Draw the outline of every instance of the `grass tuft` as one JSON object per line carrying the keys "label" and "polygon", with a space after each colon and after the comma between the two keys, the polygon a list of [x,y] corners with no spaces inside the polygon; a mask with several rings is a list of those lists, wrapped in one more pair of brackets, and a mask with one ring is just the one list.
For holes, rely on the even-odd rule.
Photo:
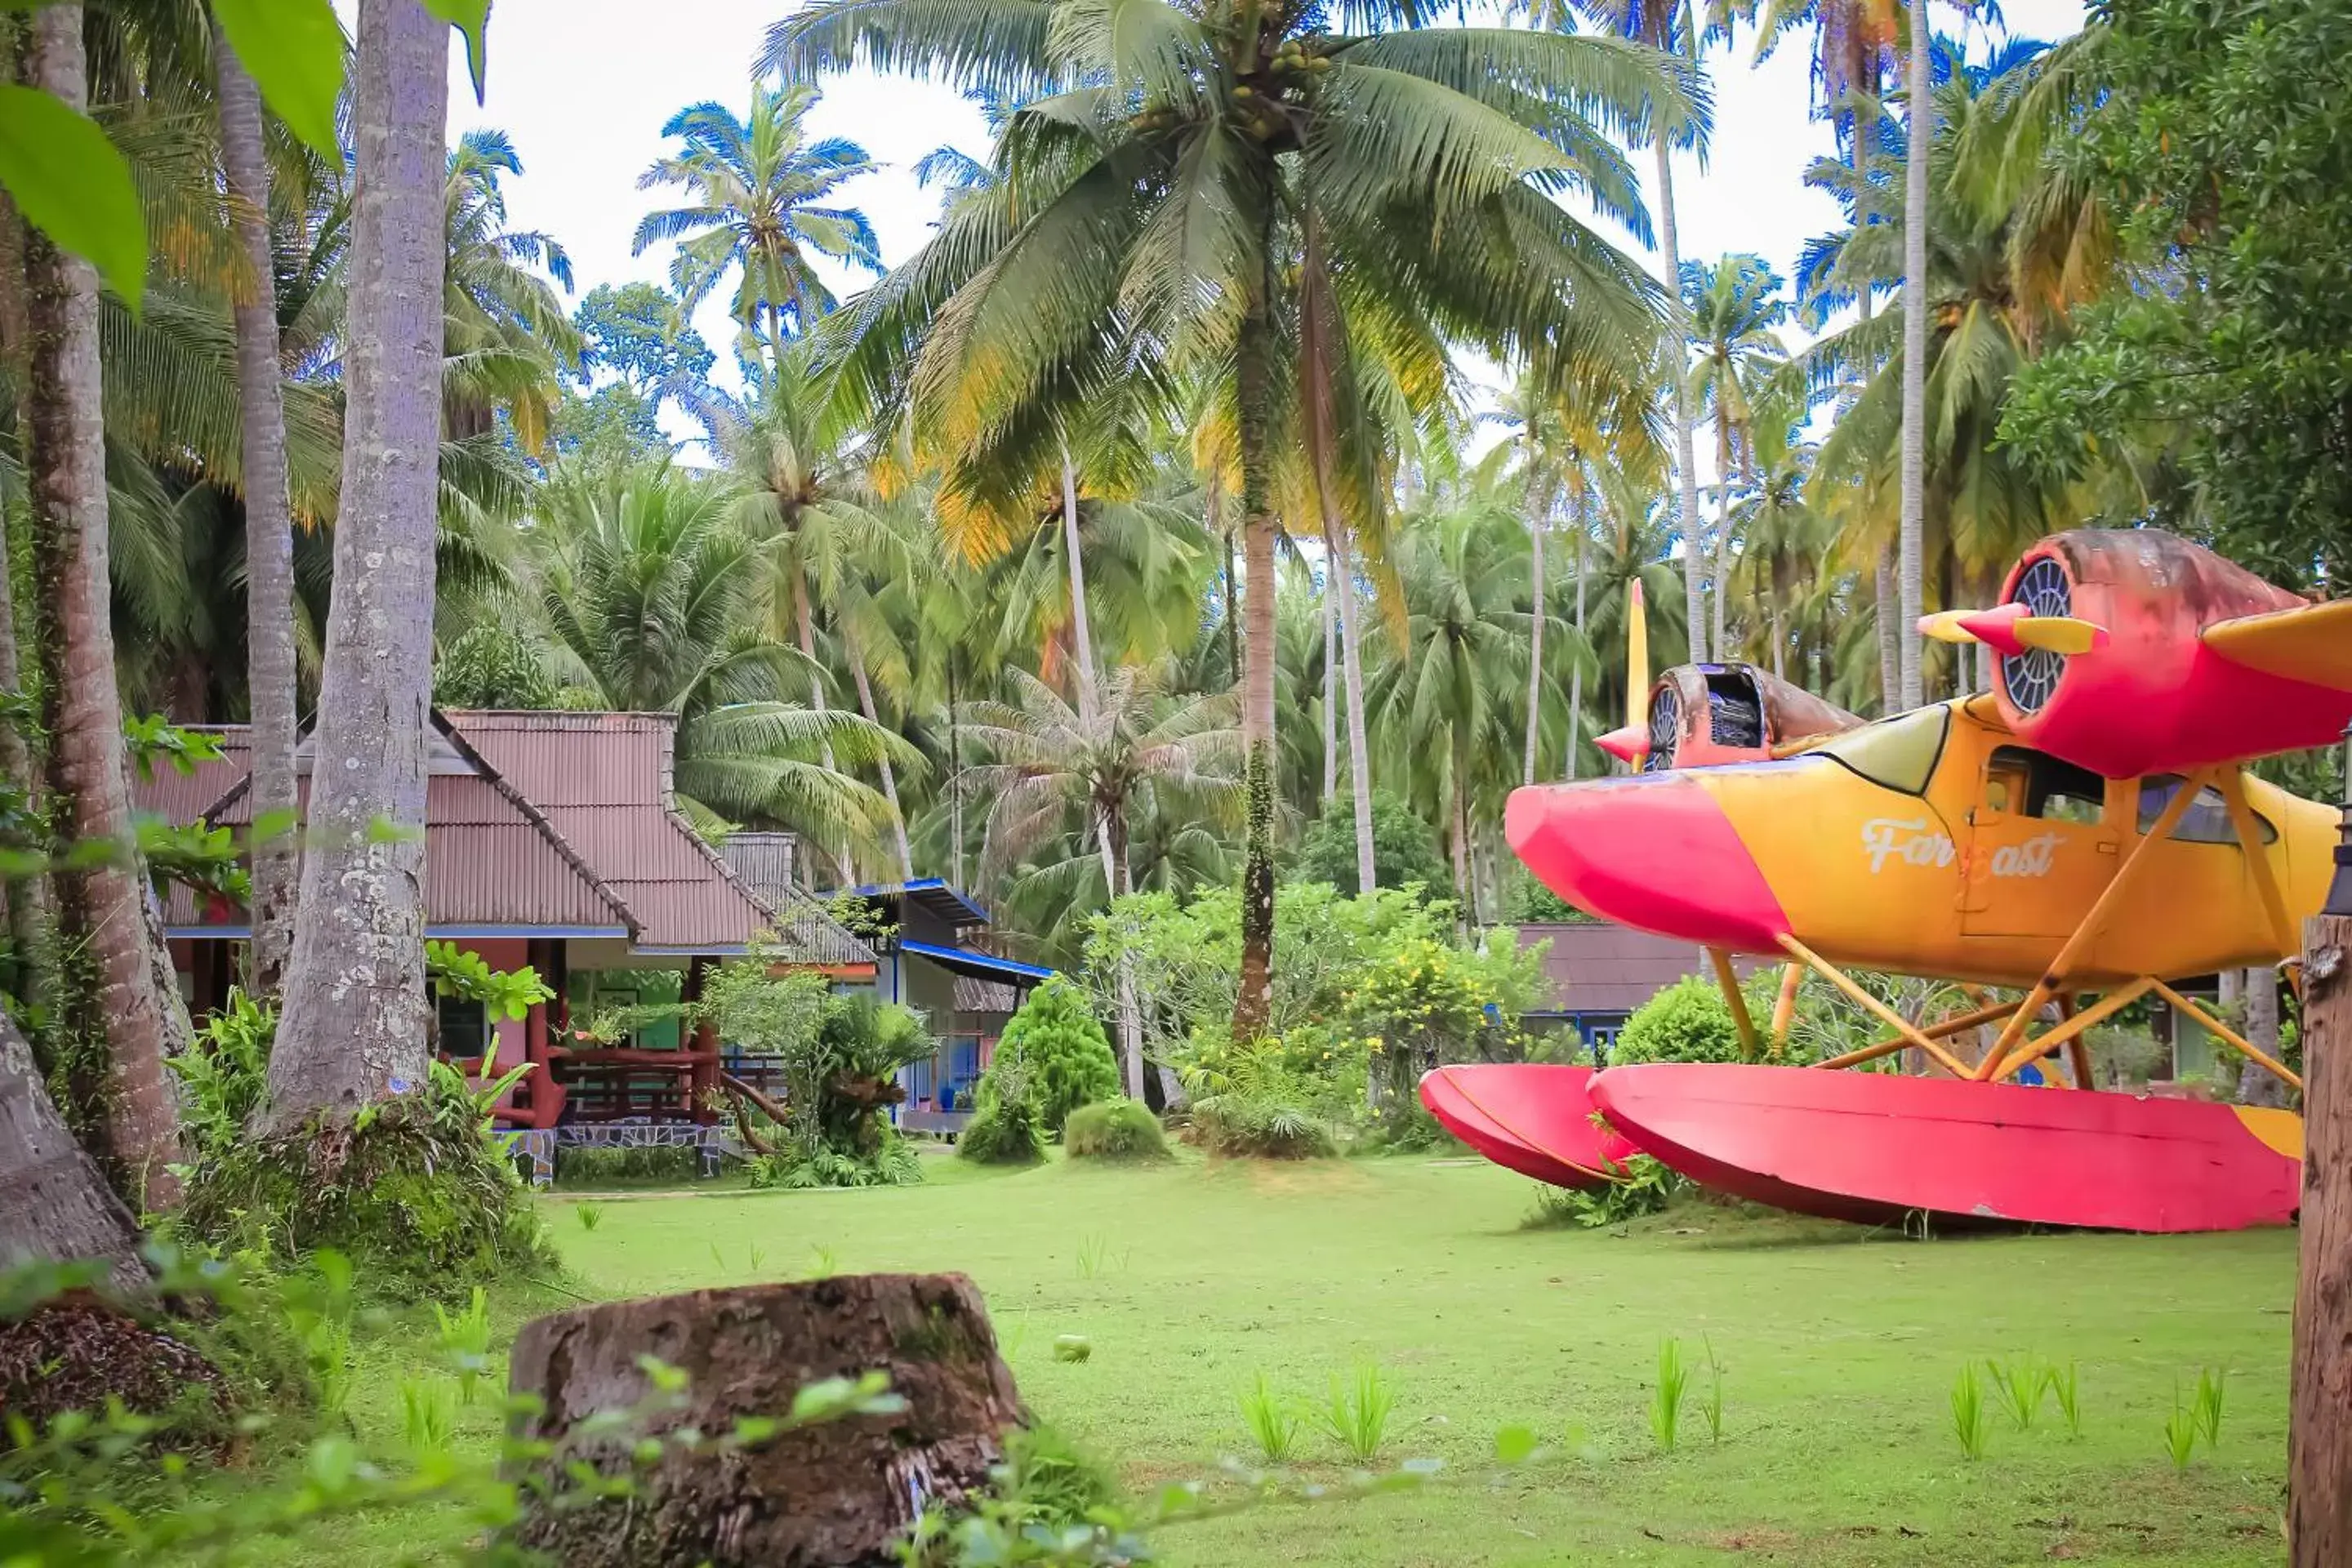
{"label": "grass tuft", "polygon": [[1652,1436],[1661,1452],[1673,1453],[1678,1439],[1680,1414],[1688,1386],[1690,1372],[1678,1340],[1670,1337],[1661,1343],[1658,1354],[1657,1377],[1649,1409],[1649,1421]]}
{"label": "grass tuft", "polygon": [[1265,1373],[1260,1372],[1239,1396],[1244,1426],[1261,1458],[1271,1465],[1286,1463],[1295,1451],[1300,1426],[1300,1417],[1293,1404],[1276,1394]]}
{"label": "grass tuft", "polygon": [[1962,1366],[1950,1394],[1950,1405],[1954,1434],[1965,1458],[1972,1462],[1982,1459],[1987,1447],[1989,1419],[1974,1363]]}
{"label": "grass tuft", "polygon": [[1332,1374],[1327,1404],[1316,1415],[1316,1423],[1349,1458],[1366,1465],[1375,1460],[1384,1445],[1395,1399],[1383,1373],[1376,1364],[1360,1364],[1350,1379]]}

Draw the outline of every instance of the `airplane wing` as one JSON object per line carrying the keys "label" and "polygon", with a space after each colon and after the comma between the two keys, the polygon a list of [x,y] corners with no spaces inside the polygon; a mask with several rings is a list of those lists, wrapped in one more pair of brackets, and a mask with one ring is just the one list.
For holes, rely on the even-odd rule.
{"label": "airplane wing", "polygon": [[2265,674],[2342,691],[2352,691],[2352,598],[2221,621],[2204,628],[2201,640],[2220,657]]}

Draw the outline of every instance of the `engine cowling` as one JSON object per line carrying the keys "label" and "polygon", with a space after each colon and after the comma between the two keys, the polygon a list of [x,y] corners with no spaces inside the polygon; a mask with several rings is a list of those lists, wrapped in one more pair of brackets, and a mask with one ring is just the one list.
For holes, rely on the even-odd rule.
{"label": "engine cowling", "polygon": [[[1994,697],[2003,721],[2028,744],[2111,778],[2171,772],[2329,743],[2341,732],[2351,703],[2342,692],[2262,672],[2221,655],[2201,636],[2219,623],[2303,608],[2308,602],[2176,535],[2154,530],[2079,530],[2047,537],[2027,551],[2009,574],[1998,610],[1959,619],[1999,652]],[[2058,646],[2020,646],[2015,630],[2035,623],[2104,634],[2078,652]]]}

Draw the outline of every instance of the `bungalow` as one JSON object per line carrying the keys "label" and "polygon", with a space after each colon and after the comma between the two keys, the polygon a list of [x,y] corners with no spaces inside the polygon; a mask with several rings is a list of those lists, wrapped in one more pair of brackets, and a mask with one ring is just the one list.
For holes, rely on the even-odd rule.
{"label": "bungalow", "polygon": [[926,1014],[940,1046],[932,1059],[905,1068],[899,1080],[907,1097],[898,1115],[905,1130],[953,1133],[968,1121],[973,1087],[989,1064],[997,1040],[1030,990],[1055,974],[1052,969],[1016,961],[985,950],[988,913],[968,896],[939,879],[919,879],[849,889],[869,909],[879,935],[870,942],[877,960],[877,992],[884,1000],[901,1003]]}
{"label": "bungalow", "polygon": [[[1552,994],[1552,1005],[1524,1015],[1524,1023],[1534,1028],[1573,1027],[1592,1046],[1605,1053],[1636,1009],[1658,994],[1689,976],[1714,974],[1702,951],[1693,945],[1609,922],[1587,921],[1525,924],[1517,930],[1522,947],[1549,942],[1542,963]],[[1752,972],[1757,961],[1737,960],[1741,974]]]}
{"label": "bungalow", "polygon": [[[438,1000],[441,1049],[487,1077],[525,1061],[538,1064],[501,1112],[545,1171],[557,1143],[693,1143],[713,1161],[722,1142],[712,1101],[724,1076],[748,1070],[704,1024],[688,1037],[661,1005],[695,1000],[713,965],[772,941],[785,962],[818,967],[843,984],[872,984],[877,955],[786,881],[749,881],[695,832],[676,803],[671,775],[675,718],[659,713],[436,711],[428,738],[425,893],[428,938],[451,942],[502,970],[531,965],[556,994],[522,1020],[490,1023],[478,1005],[452,997]],[[246,911],[176,887],[166,903],[166,932],[191,1009],[205,1013],[221,1004],[250,931]],[[247,731],[216,730],[224,757],[141,784],[139,808],[171,820],[245,828],[251,823]],[[756,868],[773,846],[768,836],[750,836],[741,857]],[[297,773],[307,781],[310,750],[298,747]]]}

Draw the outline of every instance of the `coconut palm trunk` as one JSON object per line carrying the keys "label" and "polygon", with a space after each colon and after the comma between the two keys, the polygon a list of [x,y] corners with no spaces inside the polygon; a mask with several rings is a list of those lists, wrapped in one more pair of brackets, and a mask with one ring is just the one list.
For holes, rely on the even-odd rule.
{"label": "coconut palm trunk", "polygon": [[1245,853],[1242,891],[1240,969],[1232,1033],[1236,1040],[1255,1039],[1265,1032],[1270,1016],[1275,910],[1273,834],[1275,805],[1274,734],[1276,682],[1275,613],[1276,523],[1272,507],[1268,427],[1273,394],[1266,346],[1270,332],[1266,253],[1272,248],[1271,212],[1260,216],[1257,234],[1261,259],[1252,270],[1235,356],[1245,584],[1242,730],[1244,749]]}
{"label": "coconut palm trunk", "polygon": [[1895,549],[1883,545],[1877,550],[1874,566],[1882,697],[1882,715],[1901,711],[1901,647],[1899,595]]}
{"label": "coconut palm trunk", "polygon": [[1325,521],[1326,553],[1337,563],[1338,616],[1344,689],[1350,785],[1357,842],[1359,892],[1370,892],[1377,885],[1377,859],[1372,815],[1368,736],[1365,718],[1363,661],[1351,546],[1346,531],[1327,500]]}
{"label": "coconut palm trunk", "polygon": [[1736,437],[1729,416],[1717,413],[1717,484],[1718,515],[1713,553],[1713,597],[1711,646],[1717,659],[1729,656],[1727,634],[1728,594],[1727,590],[1732,528],[1732,470]]}
{"label": "coconut palm trunk", "polygon": [[1929,77],[1930,27],[1927,0],[1909,0],[1910,37],[1906,167],[1904,322],[1898,572],[1901,705],[1905,710],[1919,707],[1924,700],[1922,637],[1916,625],[1924,613],[1925,536],[1925,386],[1927,343],[1927,234],[1931,143],[1934,132],[1934,109]]}
{"label": "coconut palm trunk", "polygon": [[1572,668],[1569,705],[1569,737],[1564,778],[1570,783],[1578,778],[1582,717],[1583,673],[1587,617],[1587,553],[1590,531],[1583,484],[1577,480],[1577,496],[1574,625],[1578,641],[1578,656]]}
{"label": "coconut palm trunk", "polygon": [[14,1019],[0,1012],[0,1190],[12,1195],[0,1208],[0,1268],[26,1262],[103,1261],[108,1284],[126,1294],[143,1290],[151,1278],[141,1255],[142,1237],[128,1207],[108,1185],[96,1163],[77,1142],[64,1121]]}
{"label": "coconut palm trunk", "polygon": [[1323,775],[1321,795],[1323,808],[1327,813],[1338,792],[1338,720],[1337,716],[1338,663],[1336,609],[1333,595],[1337,586],[1334,564],[1327,551],[1324,583],[1318,608],[1323,636],[1323,725],[1322,746]]}
{"label": "coconut palm trunk", "polygon": [[264,1131],[286,1135],[314,1116],[339,1118],[424,1081],[428,1014],[423,974],[424,841],[443,356],[444,200],[448,30],[415,0],[361,0],[352,111],[358,162],[344,352],[348,401],[331,607],[326,635],[299,918],[270,1072]]}
{"label": "coconut palm trunk", "polygon": [[[886,754],[877,760],[885,796],[890,809],[901,876],[909,881],[915,876],[909,842],[892,763]],[[881,724],[863,654],[852,638],[848,648],[853,676],[862,714],[870,724]]]}
{"label": "coconut palm trunk", "polygon": [[244,471],[253,821],[282,829],[257,833],[251,845],[251,985],[258,996],[276,997],[293,939],[298,867],[293,823],[299,805],[294,758],[297,721],[292,544],[277,303],[268,219],[270,190],[259,94],[217,25],[214,37],[222,151],[236,237],[252,278],[235,309]]}
{"label": "coconut palm trunk", "polygon": [[[146,938],[143,866],[134,848],[111,624],[108,503],[101,405],[99,279],[93,265],[33,233],[26,241],[29,331],[26,473],[35,584],[45,608],[39,639],[51,822],[68,844],[107,844],[130,851],[100,863],[67,867],[55,878],[59,940],[79,972],[64,988],[61,1026],[69,1038],[107,1044],[104,1082],[83,1085],[103,1100],[106,1151],[122,1191],[157,1209],[175,1202],[178,1184],[166,1167],[179,1157],[176,1114],[163,1063],[170,1037]],[[88,73],[79,4],[58,4],[35,15],[27,68],[28,83],[80,110],[87,103]]]}
{"label": "coconut palm trunk", "polygon": [[[794,566],[792,585],[797,647],[810,667],[811,710],[820,714],[828,710],[822,675],[817,665],[812,606],[808,593],[804,566]],[[837,843],[830,847],[841,885],[847,887],[858,881],[848,846]],[[836,768],[835,756],[828,741],[822,747],[822,760],[828,772]],[[790,526],[798,527],[796,519]]]}
{"label": "coconut palm trunk", "polygon": [[1668,371],[1672,391],[1677,514],[1683,542],[1690,658],[1702,662],[1707,658],[1702,567],[1703,541],[1695,477],[1695,441],[1685,365],[1688,330],[1681,291],[1678,234],[1669,146],[1664,136],[1653,138],[1659,193],[1659,234],[1664,268],[1672,351]]}
{"label": "coconut palm trunk", "polygon": [[1523,760],[1523,784],[1531,786],[1536,781],[1539,734],[1544,628],[1547,621],[1544,543],[1545,525],[1544,508],[1538,506],[1538,485],[1532,478],[1528,484],[1529,521],[1531,549],[1531,612],[1528,711]]}
{"label": "coconut palm trunk", "polygon": [[[1062,455],[1064,544],[1072,602],[1072,632],[1076,665],[1077,706],[1082,725],[1091,731],[1097,721],[1099,691],[1084,566],[1075,465],[1066,447]],[[1117,1024],[1125,1094],[1139,1101],[1144,1096],[1141,1022],[1131,955],[1121,952],[1118,978],[1119,1015]],[[1123,804],[1106,808],[1097,826],[1097,845],[1104,863],[1106,896],[1113,901],[1132,890],[1127,851],[1127,837]]]}

